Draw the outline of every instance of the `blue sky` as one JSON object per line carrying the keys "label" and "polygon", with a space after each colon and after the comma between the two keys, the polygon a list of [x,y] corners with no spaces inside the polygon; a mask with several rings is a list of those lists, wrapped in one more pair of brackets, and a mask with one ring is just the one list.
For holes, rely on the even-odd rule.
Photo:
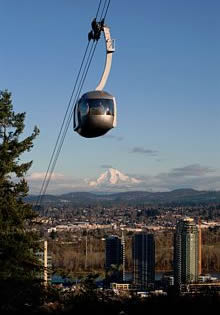
{"label": "blue sky", "polygon": [[[58,192],[84,188],[82,184],[84,179],[96,179],[108,165],[126,174],[143,180],[140,189],[153,190],[166,190],[185,187],[200,189],[220,189],[220,174],[219,165],[220,155],[219,142],[220,126],[219,122],[220,112],[220,42],[219,38],[220,26],[220,2],[216,0],[154,0],[120,1],[112,0],[105,23],[110,26],[112,36],[116,41],[116,51],[113,56],[112,68],[105,89],[116,97],[118,112],[118,126],[103,137],[94,139],[86,139],[73,132],[71,123],[55,169],[55,178],[48,188],[48,192]],[[91,21],[95,15],[99,4],[99,0],[37,0],[0,0],[1,8],[0,30],[1,38],[0,61],[0,90],[7,88],[12,94],[15,112],[27,112],[25,135],[29,135],[35,125],[40,128],[41,132],[32,151],[23,156],[24,160],[33,160],[33,165],[28,175],[32,192],[37,192],[41,184],[42,174],[47,169],[49,162],[87,43],[87,37]],[[105,58],[104,38],[99,41],[82,93],[95,89],[103,70]]]}

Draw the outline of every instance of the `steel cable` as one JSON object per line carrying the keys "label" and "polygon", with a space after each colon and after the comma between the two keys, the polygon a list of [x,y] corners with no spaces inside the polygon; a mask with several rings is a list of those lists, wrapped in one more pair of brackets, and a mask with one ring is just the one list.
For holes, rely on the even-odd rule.
{"label": "steel cable", "polygon": [[[82,69],[88,50],[90,42],[89,40],[80,66],[80,67],[71,95],[64,117],[55,145],[48,167],[46,172],[36,204],[40,206],[44,195],[45,196],[47,188],[51,179],[54,170],[65,139],[66,134],[68,130],[70,122],[72,118],[75,104],[78,99],[82,89],[92,60],[95,52],[96,47],[98,42],[94,45],[94,41],[90,50],[89,55],[87,58],[86,64],[83,71],[78,88],[78,89],[73,102],[72,101],[76,88]],[[106,6],[107,0],[105,0],[105,3],[103,7],[100,19],[102,19],[103,13]],[[100,8],[102,0],[100,0],[96,15],[96,19],[97,18]],[[104,18],[106,17],[110,2],[109,0],[107,7],[105,11]],[[67,120],[68,111],[69,113],[71,102],[72,104],[71,110]],[[61,134],[63,130],[65,122],[66,122],[65,128],[61,139]],[[59,141],[60,139],[60,144]],[[58,145],[59,142],[59,146]]]}

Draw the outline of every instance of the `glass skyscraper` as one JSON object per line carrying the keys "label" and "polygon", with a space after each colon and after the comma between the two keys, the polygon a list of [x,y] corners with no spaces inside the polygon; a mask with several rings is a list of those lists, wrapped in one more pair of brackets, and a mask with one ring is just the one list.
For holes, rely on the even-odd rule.
{"label": "glass skyscraper", "polygon": [[138,233],[133,236],[132,245],[133,267],[133,281],[135,285],[143,289],[147,288],[150,285],[154,284],[155,278],[155,243],[153,234],[142,233]]}
{"label": "glass skyscraper", "polygon": [[198,278],[199,268],[199,232],[198,228],[196,224],[192,218],[186,218],[179,221],[176,226],[176,231],[174,235],[174,282],[177,287],[179,287],[183,284],[193,283],[197,282]]}
{"label": "glass skyscraper", "polygon": [[108,272],[112,273],[111,279],[117,281],[115,282],[125,280],[125,272],[124,268],[125,264],[125,244],[123,236],[122,239],[116,235],[112,235],[106,238],[106,248],[105,253],[106,257],[105,262],[105,266],[106,272]]}

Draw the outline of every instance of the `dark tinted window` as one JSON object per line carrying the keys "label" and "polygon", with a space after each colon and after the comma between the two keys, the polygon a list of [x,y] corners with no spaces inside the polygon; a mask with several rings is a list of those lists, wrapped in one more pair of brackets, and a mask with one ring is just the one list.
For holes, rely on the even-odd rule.
{"label": "dark tinted window", "polygon": [[87,102],[80,102],[79,107],[79,109],[78,109],[82,117],[83,116],[84,116],[88,114],[89,112],[89,106]]}
{"label": "dark tinted window", "polygon": [[113,100],[109,99],[90,99],[88,100],[89,106],[89,114],[94,115],[114,115],[114,105]]}

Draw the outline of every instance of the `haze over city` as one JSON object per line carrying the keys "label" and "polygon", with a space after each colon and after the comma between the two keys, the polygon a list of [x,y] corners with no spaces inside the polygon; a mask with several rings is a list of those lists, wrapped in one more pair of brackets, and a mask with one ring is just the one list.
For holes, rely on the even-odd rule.
{"label": "haze over city", "polygon": [[[114,54],[111,72],[105,90],[117,97],[118,126],[102,137],[86,140],[73,131],[71,123],[47,193],[60,193],[78,190],[94,190],[94,183],[109,169],[117,170],[129,180],[120,183],[121,188],[128,189],[156,191],[165,191],[180,188],[192,188],[200,190],[220,190],[219,149],[218,145],[220,100],[219,91],[220,52],[219,33],[220,24],[219,17],[220,1],[187,0],[183,2],[171,0],[145,1],[141,0],[136,2],[112,1],[105,23],[110,25],[112,37],[116,40],[116,50]],[[87,41],[87,36],[94,13],[97,9],[97,1],[46,0],[31,1],[1,0],[2,17],[0,21],[1,37],[0,64],[1,72],[0,83],[1,89],[7,88],[12,94],[15,112],[27,112],[25,133],[29,134],[36,124],[41,132],[34,144],[33,150],[22,157],[26,161],[33,160],[33,165],[27,176],[31,194],[39,192],[64,115]],[[105,58],[103,39],[99,41],[82,93],[92,90],[96,87],[103,69]],[[116,183],[107,188],[118,187]]]}

